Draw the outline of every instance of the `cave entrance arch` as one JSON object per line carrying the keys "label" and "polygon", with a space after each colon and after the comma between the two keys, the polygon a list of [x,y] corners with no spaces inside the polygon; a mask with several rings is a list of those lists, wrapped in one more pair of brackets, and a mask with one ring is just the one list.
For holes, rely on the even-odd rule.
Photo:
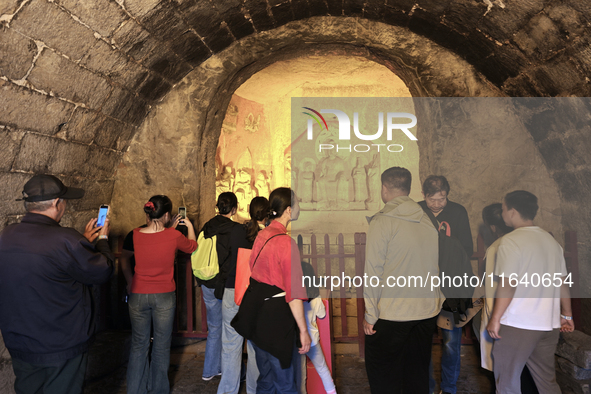
{"label": "cave entrance arch", "polygon": [[[254,196],[267,196],[275,187],[290,186],[298,192],[302,209],[315,225],[305,226],[308,232],[333,233],[338,216],[338,228],[356,226],[361,232],[365,227],[363,218],[379,209],[379,172],[391,165],[402,165],[414,174],[413,194],[415,199],[420,197],[419,176],[419,155],[417,143],[405,144],[405,153],[380,160],[360,147],[359,152],[343,151],[335,155],[325,152],[317,152],[309,158],[298,152],[295,145],[292,153],[292,143],[305,131],[292,124],[292,98],[350,98],[361,103],[372,98],[401,98],[412,105],[412,95],[405,83],[387,67],[361,56],[327,54],[322,56],[312,55],[277,61],[255,73],[235,90],[225,114],[216,151],[216,197],[224,191],[233,191],[240,201],[236,221],[248,220],[248,204]],[[323,182],[337,184],[336,175],[339,183],[338,192],[343,203],[333,204],[319,193]],[[372,118],[368,124],[359,123],[365,134],[374,134],[379,120]],[[335,164],[339,171],[325,177],[319,176],[323,168],[331,169]],[[329,123],[339,129],[335,119],[325,115]],[[334,215],[336,209],[340,215]]]}

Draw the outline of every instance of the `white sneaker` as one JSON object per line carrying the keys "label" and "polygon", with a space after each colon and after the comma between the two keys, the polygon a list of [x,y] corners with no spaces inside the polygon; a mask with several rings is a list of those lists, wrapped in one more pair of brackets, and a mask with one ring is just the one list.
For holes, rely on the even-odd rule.
{"label": "white sneaker", "polygon": [[205,376],[202,377],[202,380],[206,381],[210,381],[211,380],[215,377],[217,376],[221,376],[222,375],[221,371],[220,373],[210,376],[207,377]]}

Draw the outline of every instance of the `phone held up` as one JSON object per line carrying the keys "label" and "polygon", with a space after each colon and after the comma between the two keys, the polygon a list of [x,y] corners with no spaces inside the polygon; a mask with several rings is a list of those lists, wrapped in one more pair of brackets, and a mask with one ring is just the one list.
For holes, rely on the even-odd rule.
{"label": "phone held up", "polygon": [[181,220],[187,219],[186,218],[186,207],[179,207],[178,210],[178,214]]}
{"label": "phone held up", "polygon": [[96,225],[97,227],[101,227],[104,226],[107,215],[109,210],[109,206],[107,205],[101,205],[99,209],[98,219]]}

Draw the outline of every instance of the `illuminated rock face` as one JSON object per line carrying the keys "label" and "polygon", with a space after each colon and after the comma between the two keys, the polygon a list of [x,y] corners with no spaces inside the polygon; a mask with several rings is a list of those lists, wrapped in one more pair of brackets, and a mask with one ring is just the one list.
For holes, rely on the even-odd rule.
{"label": "illuminated rock face", "polygon": [[[414,125],[409,137],[400,131],[384,127],[384,114],[396,114],[391,110],[404,108],[414,118],[413,100],[407,90],[407,97],[388,97],[315,98],[311,97],[293,98],[291,112],[293,177],[298,180],[295,188],[301,201],[301,210],[306,211],[366,211],[367,215],[379,210],[381,201],[378,195],[381,185],[379,176],[386,169],[396,166],[402,166],[408,169],[418,178],[419,153],[415,135],[420,132]],[[312,116],[316,123],[302,115]],[[300,112],[300,107],[306,111]]]}
{"label": "illuminated rock face", "polygon": [[[307,223],[317,232],[333,232],[331,228],[317,224],[318,220],[325,212],[339,211],[344,222],[352,228],[358,228],[365,216],[370,215],[379,209],[381,202],[379,195],[380,185],[379,175],[385,169],[402,163],[418,176],[418,148],[416,141],[406,145],[405,153],[388,151],[386,133],[379,140],[365,141],[354,138],[354,145],[339,141],[339,122],[328,114],[326,126],[307,129],[307,117],[295,118],[301,111],[293,107],[294,97],[345,97],[349,96],[374,97],[392,96],[403,97],[410,103],[410,93],[403,82],[382,65],[358,57],[329,56],[324,58],[308,57],[278,62],[255,74],[238,89],[231,99],[223,122],[216,154],[216,198],[221,192],[232,191],[237,195],[239,206],[235,221],[248,220],[248,207],[251,199],[256,196],[267,197],[275,187],[290,186],[297,193],[301,210],[306,212],[299,223]],[[373,135],[378,124],[376,111],[363,112],[355,124],[366,135]],[[349,99],[349,106],[361,102],[367,104],[367,99]],[[312,133],[315,137],[308,140],[307,133]],[[349,114],[353,121],[353,112]]]}
{"label": "illuminated rock face", "polygon": [[[292,177],[298,180],[294,187],[300,200],[301,215],[297,223],[292,224],[292,231],[303,234],[330,234],[362,232],[367,230],[366,217],[374,215],[383,205],[380,195],[381,185],[380,174],[390,167],[399,166],[409,169],[413,175],[412,198],[420,200],[419,153],[418,144],[401,133],[394,133],[390,140],[380,119],[390,110],[403,107],[410,113],[414,112],[412,99],[409,93],[406,98],[383,98],[378,96],[388,96],[376,89],[374,97],[326,98],[312,97],[292,98],[291,118],[292,138]],[[323,119],[318,123],[310,122],[306,117],[311,111],[301,114],[300,107],[316,110]],[[345,136],[342,131],[357,130],[355,135]],[[339,112],[338,119],[330,115],[331,111],[327,107]],[[413,128],[414,135],[425,135],[423,131]],[[357,120],[354,127],[348,124],[348,118]]]}
{"label": "illuminated rock face", "polygon": [[249,219],[248,211],[250,202],[256,196],[269,197],[271,189],[282,185],[277,184],[269,177],[273,175],[273,163],[269,159],[271,151],[275,149],[285,150],[285,147],[276,143],[270,132],[264,105],[238,96],[234,95],[231,101],[223,123],[216,155],[216,198],[223,192],[229,191],[235,193],[238,199],[238,210],[234,220],[241,222]]}

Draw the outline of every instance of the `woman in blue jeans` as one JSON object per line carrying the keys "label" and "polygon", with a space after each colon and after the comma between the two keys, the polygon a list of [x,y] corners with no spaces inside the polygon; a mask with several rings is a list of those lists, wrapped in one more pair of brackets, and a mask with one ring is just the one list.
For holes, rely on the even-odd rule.
{"label": "woman in blue jeans", "polygon": [[[213,278],[209,280],[196,279],[200,286],[206,308],[208,332],[205,354],[204,367],[202,375],[203,380],[208,381],[222,374],[222,300],[226,283],[232,271],[232,254],[235,269],[237,247],[249,247],[244,230],[244,226],[232,220],[237,211],[238,203],[236,195],[231,192],[224,192],[219,195],[217,203],[218,214],[206,223],[201,230],[206,238],[216,237],[216,249],[220,272]],[[231,239],[242,239],[242,244],[236,245],[231,244]]]}
{"label": "woman in blue jeans", "polygon": [[[127,394],[160,393],[169,393],[168,369],[170,358],[170,347],[176,302],[175,291],[176,287],[173,276],[176,250],[180,250],[186,253],[192,253],[197,247],[195,232],[189,219],[181,221],[179,217],[172,218],[172,201],[166,196],[158,195],[153,197],[143,206],[148,218],[148,227],[133,229],[134,254],[136,262],[134,275],[127,273],[126,278],[132,278],[132,282],[128,284],[130,291],[128,303],[132,329],[132,341],[127,373]],[[180,223],[188,227],[188,238],[174,228]],[[150,333],[153,324],[153,343],[150,357],[148,357],[150,342]]]}
{"label": "woman in blue jeans", "polygon": [[[230,324],[239,309],[234,300],[235,293],[236,269],[238,248],[251,249],[259,230],[264,228],[268,218],[269,204],[267,198],[260,196],[252,199],[249,208],[250,220],[242,226],[234,227],[230,239],[230,258],[228,262],[228,275],[225,285],[222,303],[222,318],[223,322],[222,333],[222,356],[221,360],[222,376],[218,387],[217,394],[237,394],[239,390],[241,377],[243,345],[244,339]],[[256,381],[258,377],[258,371],[254,349],[250,341],[247,345],[248,359],[246,375],[246,394],[256,394]]]}
{"label": "woman in blue jeans", "polygon": [[[299,218],[299,204],[294,192],[288,188],[277,188],[270,195],[269,199],[271,224],[257,234],[249,263],[252,273],[248,289],[244,296],[239,311],[232,322],[232,326],[253,342],[259,374],[256,391],[258,394],[265,393],[298,394],[299,390],[296,385],[296,365],[299,355],[307,353],[310,349],[311,339],[308,333],[302,300],[308,300],[306,290],[302,282],[302,269],[298,247],[287,233],[288,223]],[[298,337],[300,342],[296,345]]]}

